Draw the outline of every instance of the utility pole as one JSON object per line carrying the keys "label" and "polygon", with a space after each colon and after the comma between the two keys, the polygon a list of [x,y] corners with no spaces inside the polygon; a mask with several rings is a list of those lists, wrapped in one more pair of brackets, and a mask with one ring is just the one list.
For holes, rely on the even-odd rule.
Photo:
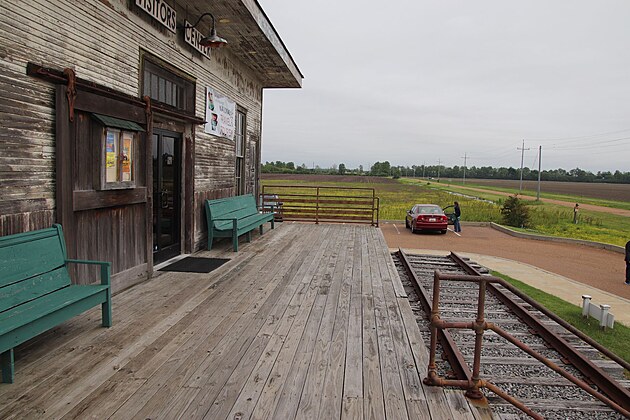
{"label": "utility pole", "polygon": [[540,144],[539,148],[539,152],[538,161],[539,165],[538,170],[538,177],[537,196],[537,201],[541,200],[540,199],[541,176],[541,157],[542,147]]}
{"label": "utility pole", "polygon": [[519,193],[523,192],[522,191],[522,187],[523,169],[524,151],[526,150],[530,150],[529,148],[525,149],[524,146],[524,140],[523,140],[521,148],[517,148],[517,150],[521,150],[522,152],[521,163],[520,174],[520,178]]}
{"label": "utility pole", "polygon": [[467,155],[466,152],[464,158],[463,156],[464,161],[464,165],[463,178],[463,184],[465,184],[466,178],[466,169]]}
{"label": "utility pole", "polygon": [[425,162],[423,162],[422,169],[422,178],[425,178]]}
{"label": "utility pole", "polygon": [[440,169],[441,161],[442,160],[438,159],[438,166],[437,179],[438,184],[440,180]]}

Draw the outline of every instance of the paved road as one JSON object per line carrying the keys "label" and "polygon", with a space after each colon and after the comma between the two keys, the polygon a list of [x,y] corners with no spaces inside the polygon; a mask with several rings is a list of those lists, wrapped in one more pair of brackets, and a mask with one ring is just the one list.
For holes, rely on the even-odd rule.
{"label": "paved road", "polygon": [[390,248],[426,249],[473,253],[499,257],[522,262],[591,286],[623,298],[630,300],[630,286],[624,285],[625,273],[624,254],[576,244],[569,244],[517,238],[488,227],[464,226],[460,237],[451,231],[444,235],[432,232],[413,234],[402,223],[381,223],[381,229]]}

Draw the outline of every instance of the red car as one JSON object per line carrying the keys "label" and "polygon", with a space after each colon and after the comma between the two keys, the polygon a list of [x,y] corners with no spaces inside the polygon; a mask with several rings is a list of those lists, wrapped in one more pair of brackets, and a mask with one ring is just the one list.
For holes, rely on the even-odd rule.
{"label": "red car", "polygon": [[413,233],[422,230],[439,230],[443,234],[447,233],[448,218],[440,206],[429,204],[415,204],[407,213],[405,221],[406,227],[411,229]]}

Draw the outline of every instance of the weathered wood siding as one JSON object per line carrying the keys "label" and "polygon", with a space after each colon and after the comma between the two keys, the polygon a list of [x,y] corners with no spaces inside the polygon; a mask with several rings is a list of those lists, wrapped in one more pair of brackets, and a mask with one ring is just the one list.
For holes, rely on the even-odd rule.
{"label": "weathered wood siding", "polygon": [[[127,0],[92,0],[74,1],[52,0],[13,0],[0,3],[0,236],[45,227],[57,220],[55,196],[55,103],[54,86],[26,75],[27,62],[60,69],[71,67],[79,77],[136,97],[140,96],[140,51],[145,51],[167,62],[196,79],[196,116],[205,117],[205,87],[210,86],[232,99],[247,112],[247,149],[260,140],[262,87],[257,75],[226,48],[214,51],[210,61],[182,42],[181,33],[172,34]],[[202,244],[206,232],[202,199],[233,195],[235,178],[235,142],[205,134],[202,126],[195,126],[193,143],[194,175],[192,190],[194,224],[188,233],[189,239],[195,246]],[[117,219],[111,223],[113,234],[98,238],[99,242],[121,240],[142,242],[125,245],[117,251],[98,248],[92,257],[114,261],[114,273],[129,269],[136,262],[120,260],[120,254],[126,246],[144,246],[146,231],[139,219],[144,216],[132,205],[127,208],[93,210],[97,217]],[[251,154],[246,149],[247,192],[253,192],[257,170]],[[179,22],[185,14],[185,1],[168,3],[177,9]],[[87,215],[77,220],[78,227],[90,223]],[[137,231],[130,231],[133,224],[140,225]]]}

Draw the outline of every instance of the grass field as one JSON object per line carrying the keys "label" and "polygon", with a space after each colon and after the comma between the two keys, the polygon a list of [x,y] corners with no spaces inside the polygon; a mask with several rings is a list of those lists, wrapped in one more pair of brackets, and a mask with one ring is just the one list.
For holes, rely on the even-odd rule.
{"label": "grass field", "polygon": [[[386,178],[346,176],[314,176],[276,175],[270,179],[265,176],[262,181],[263,185],[313,185],[347,187],[365,187],[374,188],[380,200],[380,220],[403,220],[407,209],[418,203],[431,203],[445,207],[452,204],[454,200],[459,201],[462,208],[462,221],[477,221],[501,223],[500,208],[506,197],[490,193],[474,193],[451,186],[418,180],[394,180]],[[572,209],[556,205],[537,202],[526,202],[530,211],[534,227],[523,231],[547,235],[587,240],[624,246],[627,241],[630,230],[630,218],[597,212],[581,211],[579,225],[572,224]],[[474,194],[492,203],[457,194]]]}
{"label": "grass field", "polygon": [[[615,208],[630,210],[630,184],[606,184],[567,182],[548,182],[541,182],[541,197],[550,199]],[[465,187],[470,187],[504,192],[513,194],[519,191],[519,181],[511,180],[496,180],[468,179],[465,184],[459,179],[441,179],[440,185],[445,185],[450,188],[461,187],[462,192],[466,191]],[[523,190],[518,194],[532,197],[536,197],[537,181],[523,181]]]}

